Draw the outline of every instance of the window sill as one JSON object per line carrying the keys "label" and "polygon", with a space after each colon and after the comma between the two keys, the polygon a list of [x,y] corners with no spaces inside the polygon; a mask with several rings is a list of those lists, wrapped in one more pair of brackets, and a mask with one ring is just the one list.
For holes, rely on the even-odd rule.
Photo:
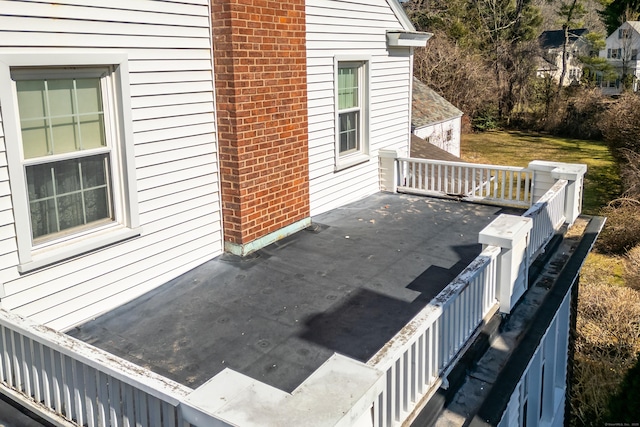
{"label": "window sill", "polygon": [[370,156],[366,154],[359,153],[355,154],[338,159],[335,168],[335,172],[337,172],[360,164],[368,162],[370,160]]}
{"label": "window sill", "polygon": [[80,255],[141,235],[141,227],[135,228],[128,228],[120,226],[110,228],[92,233],[78,239],[74,242],[65,242],[45,248],[33,250],[29,261],[19,264],[18,269],[19,273],[25,273]]}

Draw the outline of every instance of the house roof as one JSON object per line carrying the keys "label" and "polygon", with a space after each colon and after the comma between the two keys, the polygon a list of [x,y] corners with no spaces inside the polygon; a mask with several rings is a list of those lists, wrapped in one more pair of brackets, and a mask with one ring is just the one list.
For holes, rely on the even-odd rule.
{"label": "house roof", "polygon": [[411,157],[428,159],[458,162],[462,161],[462,159],[430,143],[424,139],[412,134],[411,137],[411,151],[410,155]]}
{"label": "house roof", "polygon": [[419,80],[414,77],[413,82],[412,105],[412,126],[418,128],[442,122],[462,116],[463,112],[456,107]]}
{"label": "house roof", "polygon": [[558,70],[558,67],[543,57],[536,57],[535,60],[537,67],[537,71],[542,71],[553,72]]}
{"label": "house roof", "polygon": [[626,21],[627,25],[628,24],[638,32],[640,33],[640,21]]}
{"label": "house roof", "polygon": [[[561,48],[564,42],[564,30],[560,29],[561,30],[548,30],[543,32],[538,38],[540,46],[544,49],[556,49]],[[585,27],[580,29],[573,29],[569,30],[569,42],[573,43],[585,35],[589,32]]]}

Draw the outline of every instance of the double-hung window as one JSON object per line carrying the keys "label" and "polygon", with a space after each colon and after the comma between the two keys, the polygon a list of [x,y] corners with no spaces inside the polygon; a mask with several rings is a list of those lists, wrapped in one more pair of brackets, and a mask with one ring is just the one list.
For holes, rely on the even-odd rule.
{"label": "double-hung window", "polygon": [[336,170],[369,160],[368,159],[368,93],[369,85],[368,60],[337,60],[336,65]]}
{"label": "double-hung window", "polygon": [[23,164],[28,196],[31,236],[34,244],[49,241],[65,235],[114,221],[112,166],[112,131],[109,125],[113,120],[104,90],[106,70],[97,69],[68,72],[16,71],[12,74],[15,81],[19,115]]}
{"label": "double-hung window", "polygon": [[[87,64],[68,66],[24,66],[21,57],[10,56],[0,68],[0,91],[15,218],[20,271],[29,271],[139,234],[132,160],[130,109],[126,63],[106,65],[98,63],[98,57],[90,56]],[[19,65],[11,67],[11,59]]]}

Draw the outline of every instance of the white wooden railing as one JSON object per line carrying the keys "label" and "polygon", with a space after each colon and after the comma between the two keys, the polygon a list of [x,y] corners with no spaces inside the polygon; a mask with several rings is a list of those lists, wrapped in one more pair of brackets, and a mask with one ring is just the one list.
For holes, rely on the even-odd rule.
{"label": "white wooden railing", "polygon": [[183,422],[178,409],[180,402],[192,390],[170,380],[87,344],[4,310],[0,310],[0,382],[18,395],[29,400],[45,410],[81,426],[96,427],[116,426],[189,427]]}
{"label": "white wooden railing", "polygon": [[386,387],[373,404],[374,427],[384,427],[400,425],[426,395],[439,383],[440,379],[488,313],[496,307],[496,261],[501,248],[491,246],[487,248],[381,350],[366,363],[386,373]]}
{"label": "white wooden railing", "polygon": [[[189,427],[181,417],[180,405],[193,390],[71,337],[0,309],[0,382],[2,387],[48,412],[82,426],[95,427],[118,426]],[[496,265],[505,266],[506,256],[502,248],[489,244],[471,264],[378,352],[366,364],[384,373],[384,389],[372,403],[374,427],[390,427],[403,424],[439,385],[487,316],[498,307],[497,297],[507,275],[500,273]],[[530,206],[537,175],[529,169],[389,157],[389,162],[382,169],[381,177],[392,187],[409,193],[457,195],[466,200],[479,200],[506,205]],[[564,217],[579,214],[581,190],[573,187],[582,182],[582,173],[563,168],[557,174],[579,177],[571,181],[556,178],[553,185],[537,188],[541,192],[549,188],[523,216],[531,219],[532,225],[527,252],[531,261],[545,246],[559,227],[576,219]]]}
{"label": "white wooden railing", "polygon": [[532,171],[526,168],[505,166],[489,165],[410,158],[398,158],[399,181],[397,191],[428,195],[445,195],[457,197],[472,201],[480,201],[504,205],[530,207],[531,200]]}
{"label": "white wooden railing", "polygon": [[551,239],[555,233],[565,222],[565,208],[567,181],[562,179],[556,182],[536,203],[522,215],[533,219],[533,224],[529,244],[529,263],[533,262],[537,256]]}

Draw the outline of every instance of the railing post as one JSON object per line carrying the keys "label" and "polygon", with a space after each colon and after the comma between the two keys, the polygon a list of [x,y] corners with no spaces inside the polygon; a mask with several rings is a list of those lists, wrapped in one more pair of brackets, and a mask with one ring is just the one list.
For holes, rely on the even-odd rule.
{"label": "railing post", "polygon": [[566,189],[566,195],[564,207],[565,220],[569,225],[573,224],[581,212],[582,205],[583,189],[584,176],[587,170],[587,166],[583,164],[564,164],[554,169],[551,173],[553,178],[558,179],[564,179],[568,181]]}
{"label": "railing post", "polygon": [[479,242],[483,244],[485,248],[490,245],[501,247],[501,251],[497,259],[497,286],[496,293],[500,306],[500,313],[509,313],[518,300],[527,289],[528,264],[527,250],[530,233],[533,225],[532,219],[520,216],[502,214],[482,230],[479,235]]}
{"label": "railing post", "polygon": [[534,173],[533,203],[542,197],[555,183],[558,179],[564,179],[568,181],[566,197],[564,206],[566,221],[568,224],[572,224],[581,212],[582,202],[584,176],[587,170],[587,166],[583,164],[574,164],[557,162],[537,161],[532,161],[528,166]]}
{"label": "railing post", "polygon": [[543,197],[548,190],[555,184],[556,180],[551,174],[552,171],[562,164],[562,163],[536,160],[529,163],[528,168],[533,171],[532,205],[536,203],[539,199]]}
{"label": "railing post", "polygon": [[380,187],[381,191],[396,193],[398,184],[398,168],[397,163],[398,153],[394,150],[379,149],[380,175]]}

